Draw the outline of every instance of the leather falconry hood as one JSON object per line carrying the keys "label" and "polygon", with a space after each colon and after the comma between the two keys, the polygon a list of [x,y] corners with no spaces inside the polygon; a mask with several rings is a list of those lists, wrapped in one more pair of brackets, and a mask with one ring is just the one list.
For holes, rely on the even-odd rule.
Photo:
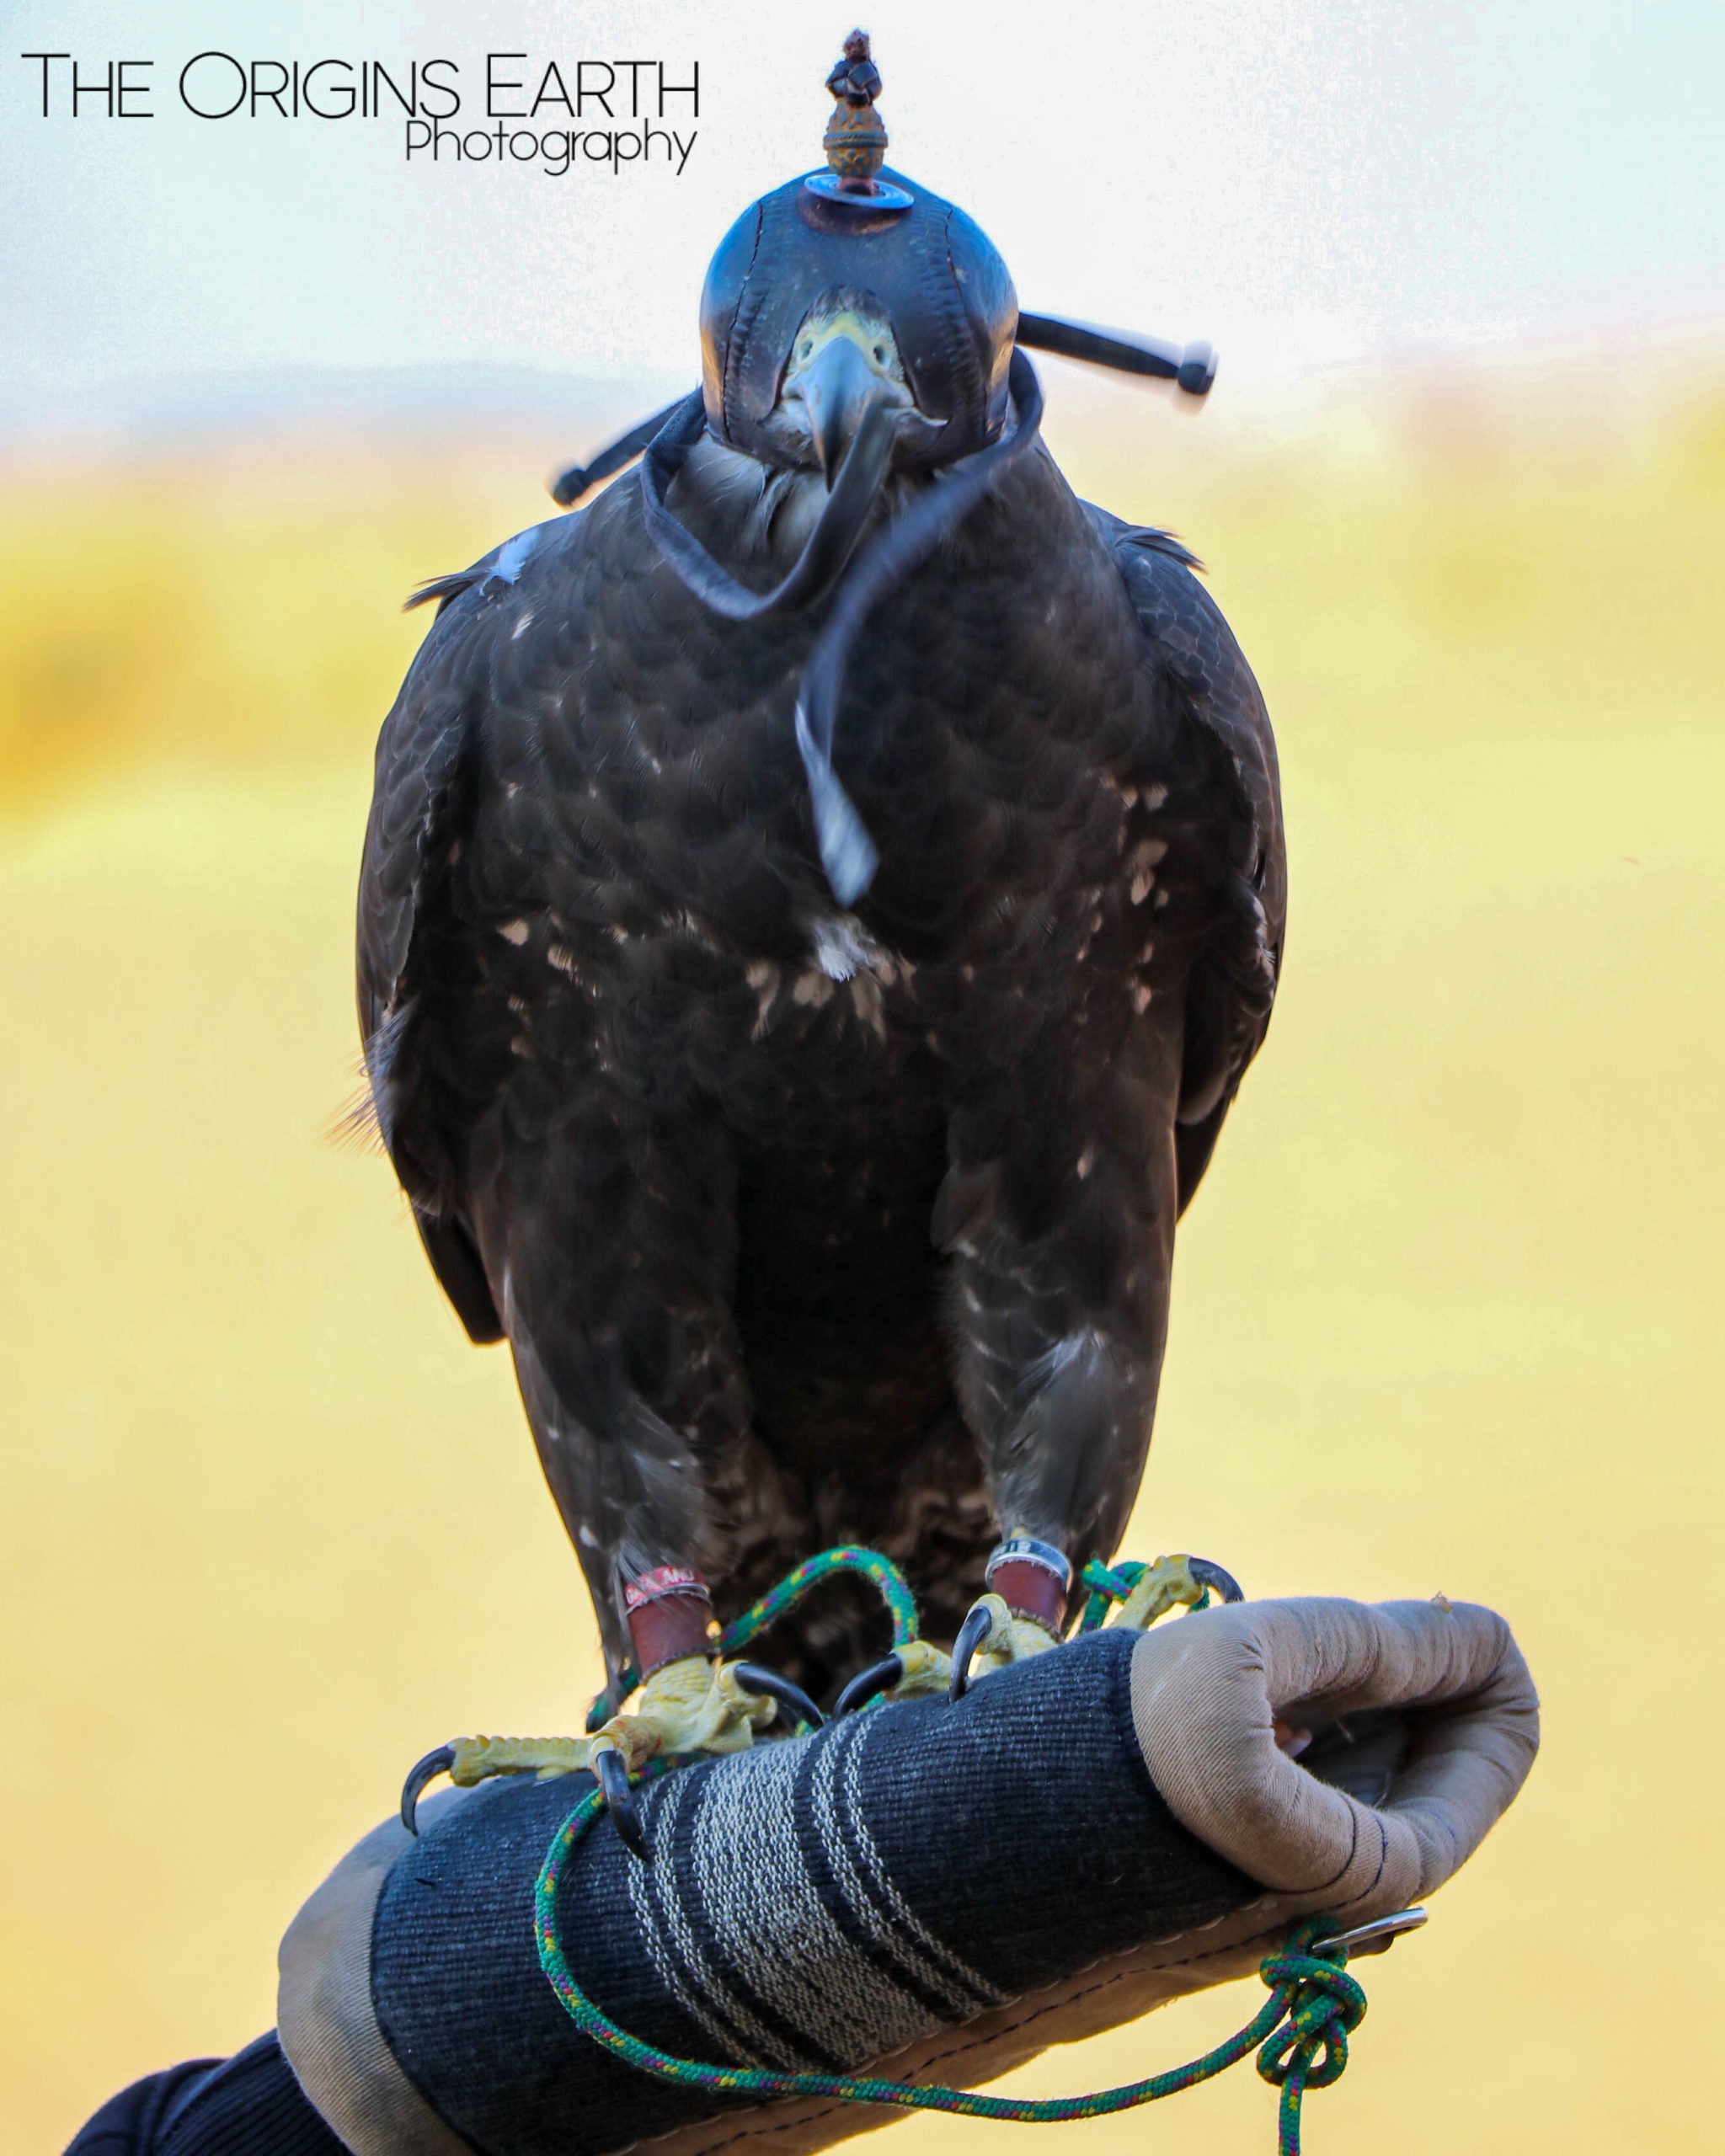
{"label": "leather falconry hood", "polygon": [[902,203],[877,209],[871,196],[818,192],[800,178],[773,191],[747,210],[721,243],[708,272],[701,309],[704,409],[712,432],[740,451],[772,456],[760,428],[776,403],[795,334],[812,306],[837,288],[873,302],[890,322],[919,411],[944,424],[903,440],[897,461],[901,469],[941,466],[982,448],[998,436],[1007,419],[1008,369],[1018,315],[1017,296],[1006,264],[986,234],[959,208],[894,173],[881,177]]}

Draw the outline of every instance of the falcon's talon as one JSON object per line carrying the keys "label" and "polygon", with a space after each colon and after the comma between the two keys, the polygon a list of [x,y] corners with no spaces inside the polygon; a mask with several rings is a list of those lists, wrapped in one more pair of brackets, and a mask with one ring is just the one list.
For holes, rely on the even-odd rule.
{"label": "falcon's talon", "polygon": [[456,1746],[446,1743],[426,1754],[412,1767],[403,1783],[399,1806],[401,1822],[409,1833],[417,1837],[417,1803],[427,1785],[440,1774],[449,1770],[456,1760]]}
{"label": "falcon's talon", "polygon": [[609,1741],[595,1745],[592,1766],[619,1837],[635,1858],[644,1862],[651,1860],[643,1824],[630,1783],[628,1764],[617,1746]]}
{"label": "falcon's talon", "polygon": [[1246,1599],[1244,1590],[1231,1573],[1213,1561],[1189,1556],[1187,1561],[1194,1580],[1212,1589],[1224,1604],[1242,1602]]}
{"label": "falcon's talon", "polygon": [[588,1739],[567,1737],[523,1738],[478,1737],[457,1741],[448,1770],[451,1780],[457,1787],[471,1788],[489,1779],[530,1773],[540,1780],[579,1772],[590,1767],[591,1745]]}
{"label": "falcon's talon", "polygon": [[952,1658],[933,1644],[919,1637],[907,1641],[893,1652],[901,1671],[893,1688],[894,1697],[901,1700],[925,1696],[944,1696],[949,1692],[953,1668]]}
{"label": "falcon's talon", "polygon": [[968,1611],[954,1644],[949,1685],[949,1699],[955,1703],[964,1697],[969,1687],[971,1662],[977,1650],[987,1641],[994,1629],[994,1617],[988,1605],[999,1600],[997,1597],[984,1596]]}
{"label": "falcon's talon", "polygon": [[863,1706],[878,1695],[897,1686],[904,1673],[904,1664],[898,1652],[893,1652],[852,1677],[841,1691],[834,1708],[834,1720],[840,1719]]}
{"label": "falcon's talon", "polygon": [[855,1710],[878,1695],[888,1692],[896,1700],[946,1694],[950,1689],[953,1665],[950,1657],[925,1639],[913,1638],[852,1678],[841,1694],[834,1710],[835,1718]]}
{"label": "falcon's talon", "polygon": [[811,1732],[824,1726],[825,1718],[818,1707],[803,1689],[778,1672],[759,1663],[739,1662],[733,1666],[737,1684],[750,1694],[772,1699],[792,1717],[804,1723]]}

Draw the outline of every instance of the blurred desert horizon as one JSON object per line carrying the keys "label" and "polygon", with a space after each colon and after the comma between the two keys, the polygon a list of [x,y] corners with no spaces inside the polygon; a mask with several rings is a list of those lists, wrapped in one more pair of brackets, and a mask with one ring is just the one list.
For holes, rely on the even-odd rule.
{"label": "blurred desert horizon", "polygon": [[[1172,1338],[1150,1466],[1124,1552],[1201,1549],[1259,1593],[1465,1596],[1503,1611],[1545,1698],[1546,1748],[1523,1799],[1413,1940],[1366,1970],[1372,2008],[1344,2081],[1307,2109],[1314,2151],[1702,2151],[1717,2144],[1709,2053],[1722,2005],[1712,1892],[1725,1743],[1708,1714],[1720,1548],[1725,897],[1725,334],[1360,362],[1279,389],[1221,378],[1207,411],[1049,360],[1048,440],[1078,491],[1191,544],[1266,691],[1282,755],[1290,850],[1290,939],[1278,1013],[1178,1241]],[[407,1764],[455,1732],[576,1727],[599,1668],[585,1595],[535,1461],[504,1351],[472,1349],[431,1280],[386,1162],[331,1136],[357,1085],[350,921],[376,732],[429,619],[398,611],[409,589],[553,514],[544,479],[686,386],[680,378],[473,371],[211,378],[0,414],[0,1700],[12,1753],[0,1782],[0,2156],[52,2150],[129,2078],[244,2043],[273,2021],[275,1945],[301,1900],[393,1801]],[[1253,2010],[1236,1985],[1046,2059],[1004,2085],[1052,2093],[1126,2078],[1191,2056]],[[1248,2153],[1273,2143],[1272,2095],[1245,2068],[1154,2116],[1050,2129],[1065,2149],[1114,2156],[1149,2132]],[[891,2128],[900,2151],[990,2131],[923,2120]]]}

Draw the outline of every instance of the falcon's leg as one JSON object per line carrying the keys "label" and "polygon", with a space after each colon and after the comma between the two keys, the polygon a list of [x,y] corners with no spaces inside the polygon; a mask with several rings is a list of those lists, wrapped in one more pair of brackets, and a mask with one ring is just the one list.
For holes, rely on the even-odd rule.
{"label": "falcon's leg", "polygon": [[579,1114],[530,1142],[515,1125],[475,1161],[474,1226],[545,1471],[592,1593],[615,1700],[626,1664],[642,1675],[628,1705],[588,1738],[467,1740],[420,1764],[469,1783],[497,1773],[600,1771],[615,1806],[626,1782],[657,1756],[742,1749],[779,1710],[779,1698],[752,1681],[749,1668],[714,1662],[707,1577],[729,1577],[763,1542],[782,1543],[794,1529],[780,1478],[750,1430],[750,1404],[729,1303],[735,1273],[734,1168],[725,1134],[711,1125],[653,1116],[639,1102],[589,1088]]}
{"label": "falcon's leg", "polygon": [[[955,1649],[955,1692],[964,1689],[973,1653],[979,1673],[1048,1650],[1061,1638],[1076,1575],[1087,1560],[1112,1553],[1136,1497],[1150,1439],[1166,1337],[1178,1187],[1173,1144],[1176,1047],[1146,1032],[1128,1039],[1087,1097],[1063,1070],[1028,1057],[1023,1075],[1002,1080],[952,1132],[953,1161],[935,1211],[935,1234],[952,1258],[950,1315],[958,1398],[980,1450],[1002,1537],[989,1562],[988,1592],[971,1609]],[[997,1139],[990,1153],[975,1145],[984,1129]]]}

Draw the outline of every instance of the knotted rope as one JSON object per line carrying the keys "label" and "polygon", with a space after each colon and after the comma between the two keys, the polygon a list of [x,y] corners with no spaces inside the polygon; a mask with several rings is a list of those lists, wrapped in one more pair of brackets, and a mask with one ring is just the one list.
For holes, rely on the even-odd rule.
{"label": "knotted rope", "polygon": [[1262,2078],[1279,2088],[1278,2156],[1299,2156],[1301,2102],[1306,2089],[1327,2087],[1339,2079],[1348,2063],[1348,2037],[1365,2017],[1367,2004],[1362,1987],[1346,1972],[1347,1947],[1332,1953],[1330,1942],[1319,1936],[1325,1919],[1314,1918],[1298,1928],[1282,1952],[1267,1956],[1259,1967],[1263,1981],[1275,1989],[1286,1987],[1285,2020],[1262,2046],[1256,2065]]}
{"label": "knotted rope", "polygon": [[1130,2110],[1200,2084],[1258,2049],[1258,2073],[1279,2088],[1278,2156],[1300,2156],[1301,2105],[1306,2089],[1327,2086],[1338,2079],[1348,2061],[1347,2036],[1366,2013],[1366,1995],[1346,1970],[1347,1945],[1326,1933],[1332,1920],[1315,1916],[1295,1926],[1284,1946],[1263,1961],[1259,1972],[1271,1995],[1246,2027],[1194,2061],[1142,2080],[1076,2097],[1033,2100],[997,2096],[933,2084],[918,2085],[871,2077],[734,2068],[676,2057],[621,2029],[582,1991],[569,1967],[558,1936],[555,1903],[569,1858],[605,1807],[596,1788],[581,1799],[554,1837],[535,1887],[536,1935],[541,1966],[561,2004],[583,2033],[635,2069],[675,2085],[750,2098],[803,2096],[944,2112],[1012,2123],[1063,2123]]}

